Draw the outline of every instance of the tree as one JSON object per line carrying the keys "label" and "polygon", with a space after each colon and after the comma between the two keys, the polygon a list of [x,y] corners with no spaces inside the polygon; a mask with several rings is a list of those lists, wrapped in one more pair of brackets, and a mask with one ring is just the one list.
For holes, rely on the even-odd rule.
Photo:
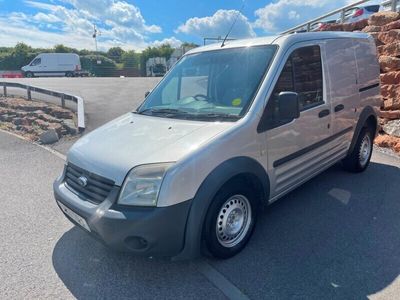
{"label": "tree", "polygon": [[199,47],[199,45],[191,42],[183,42],[181,46],[183,47],[194,48]]}
{"label": "tree", "polygon": [[28,64],[35,54],[32,54],[32,48],[29,46],[23,43],[18,43],[14,48],[11,54],[10,60],[11,59],[12,60],[12,64],[14,65],[13,69],[19,69],[23,66],[27,64]]}
{"label": "tree", "polygon": [[73,48],[68,47],[63,45],[64,44],[59,44],[55,46],[54,47],[54,52],[57,53],[78,53],[79,51]]}
{"label": "tree", "polygon": [[139,55],[132,50],[123,52],[121,61],[123,64],[124,68],[138,68],[139,59]]}
{"label": "tree", "polygon": [[107,57],[117,62],[117,63],[121,63],[122,61],[122,57],[125,52],[122,48],[118,47],[111,47],[107,52]]}

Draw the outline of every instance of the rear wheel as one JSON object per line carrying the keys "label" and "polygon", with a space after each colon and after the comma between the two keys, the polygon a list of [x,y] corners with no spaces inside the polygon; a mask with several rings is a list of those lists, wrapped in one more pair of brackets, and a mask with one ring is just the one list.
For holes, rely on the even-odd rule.
{"label": "rear wheel", "polygon": [[251,236],[257,219],[257,202],[253,191],[246,187],[242,181],[235,181],[221,189],[214,198],[206,217],[203,234],[205,239],[206,245],[210,253],[215,257],[224,259],[234,256],[244,248]]}
{"label": "rear wheel", "polygon": [[359,135],[353,151],[342,161],[344,169],[348,171],[357,173],[365,171],[369,164],[372,155],[373,147],[373,133],[370,127],[364,127],[361,131]]}
{"label": "rear wheel", "polygon": [[64,75],[67,77],[74,77],[74,74],[72,72],[68,72]]}

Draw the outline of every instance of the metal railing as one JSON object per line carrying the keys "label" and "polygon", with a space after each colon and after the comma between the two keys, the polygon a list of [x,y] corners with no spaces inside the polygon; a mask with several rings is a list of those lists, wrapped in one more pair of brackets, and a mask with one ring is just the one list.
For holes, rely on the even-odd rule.
{"label": "metal railing", "polygon": [[27,93],[27,99],[32,101],[32,92],[40,93],[46,95],[60,98],[62,107],[65,108],[65,101],[71,101],[77,104],[78,130],[80,132],[84,131],[85,127],[84,100],[81,97],[61,92],[55,91],[50,90],[34,86],[19,83],[15,82],[0,82],[0,86],[3,86],[3,94],[6,98],[8,93],[7,88],[18,88],[25,89]]}
{"label": "metal railing", "polygon": [[[282,34],[286,34],[295,32],[301,30],[311,31],[313,25],[331,16],[335,15],[340,14],[340,17],[342,24],[345,20],[345,15],[348,10],[366,2],[370,2],[370,0],[361,0],[363,1],[358,1],[354,3],[330,12],[317,18],[311,20],[294,27],[287,30],[281,33]],[[391,11],[397,11],[398,5],[400,4],[400,0],[388,0],[390,1],[385,1],[380,4],[381,6],[385,7],[390,8]]]}

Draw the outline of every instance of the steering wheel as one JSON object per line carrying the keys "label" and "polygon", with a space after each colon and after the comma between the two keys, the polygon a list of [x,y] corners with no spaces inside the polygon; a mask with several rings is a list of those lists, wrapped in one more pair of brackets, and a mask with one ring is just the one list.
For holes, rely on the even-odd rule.
{"label": "steering wheel", "polygon": [[194,99],[198,101],[207,101],[209,99],[208,96],[202,94],[198,94],[192,97],[194,98]]}

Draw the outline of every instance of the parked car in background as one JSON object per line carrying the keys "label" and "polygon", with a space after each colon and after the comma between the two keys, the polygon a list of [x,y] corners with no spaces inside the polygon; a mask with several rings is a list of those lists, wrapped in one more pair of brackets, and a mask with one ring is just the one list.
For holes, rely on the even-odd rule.
{"label": "parked car in background", "polygon": [[339,161],[347,171],[358,173],[367,169],[373,149],[373,142],[377,129],[377,113],[380,103],[380,88],[379,67],[374,39],[367,33],[329,32],[314,32],[225,42],[224,48],[218,43],[193,49],[184,55],[145,99],[141,106],[83,136],[69,151],[64,171],[53,186],[57,204],[69,220],[111,248],[148,256],[171,256],[177,259],[195,258],[203,250],[218,258],[228,258],[240,252],[250,239],[258,217],[269,217],[260,213],[264,205],[270,204]]}
{"label": "parked car in background", "polygon": [[310,31],[321,31],[325,29],[328,25],[329,24],[334,24],[338,22],[335,20],[329,20],[327,21],[326,21],[315,23],[311,25]]}
{"label": "parked car in background", "polygon": [[81,76],[88,76],[88,72],[82,71],[80,59],[78,55],[74,53],[41,53],[34,58],[30,63],[30,64],[23,67],[21,69],[26,77],[48,77],[55,76],[53,77],[62,76],[70,77]]}
{"label": "parked car in background", "polygon": [[[375,4],[377,5],[373,5],[361,6],[353,7],[347,11],[345,13],[344,23],[351,23],[359,21],[364,19],[368,19],[371,15],[377,12],[379,12],[380,8],[380,4]],[[341,24],[341,19],[338,19],[337,22]]]}

